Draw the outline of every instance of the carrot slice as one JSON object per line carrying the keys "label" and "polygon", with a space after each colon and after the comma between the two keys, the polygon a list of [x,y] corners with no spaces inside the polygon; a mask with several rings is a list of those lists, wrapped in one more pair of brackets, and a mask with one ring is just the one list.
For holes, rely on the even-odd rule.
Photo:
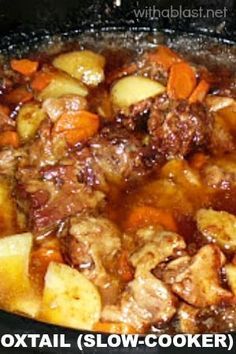
{"label": "carrot slice", "polygon": [[190,165],[191,167],[196,169],[199,170],[203,167],[206,162],[207,162],[208,158],[205,154],[201,153],[198,153],[194,154],[194,155],[190,161]]}
{"label": "carrot slice", "polygon": [[13,146],[11,147],[18,148],[19,146],[19,138],[17,133],[13,131],[6,131],[1,133],[0,134],[0,147],[9,146]]}
{"label": "carrot slice", "polygon": [[56,262],[63,263],[63,260],[61,254],[58,250],[54,249],[46,248],[47,247],[43,247],[33,252],[32,255],[40,266],[41,269],[46,271],[48,266],[50,262]]}
{"label": "carrot slice", "polygon": [[41,72],[36,73],[36,74],[33,79],[31,83],[31,88],[36,91],[41,91],[46,87],[49,85],[52,80],[54,76],[52,73],[48,72],[41,71]]}
{"label": "carrot slice", "polygon": [[201,80],[189,98],[189,103],[191,103],[202,102],[207,94],[210,88],[210,86],[208,82],[204,80]]}
{"label": "carrot slice", "polygon": [[123,251],[120,255],[118,259],[118,272],[124,282],[128,282],[134,279],[134,270],[128,258],[128,253],[127,251]]}
{"label": "carrot slice", "polygon": [[169,70],[172,65],[174,64],[182,61],[181,57],[176,53],[169,48],[165,46],[159,45],[155,52],[150,52],[148,55],[148,59],[152,62],[156,63],[161,66],[166,70]]}
{"label": "carrot slice", "polygon": [[130,325],[120,322],[115,323],[109,322],[98,322],[93,326],[93,330],[97,332],[109,333],[124,334],[135,334],[139,332],[135,329],[135,328]]}
{"label": "carrot slice", "polygon": [[19,59],[21,60],[12,59],[10,65],[11,63],[11,67],[13,70],[18,72],[25,76],[30,76],[36,72],[38,68],[39,64],[37,61],[33,61],[26,59]]}
{"label": "carrot slice", "polygon": [[10,115],[10,111],[9,107],[8,107],[4,105],[0,104],[0,113],[1,113],[8,116]]}
{"label": "carrot slice", "polygon": [[69,145],[75,145],[80,142],[86,141],[89,138],[96,134],[99,128],[99,119],[98,115],[91,113],[87,111],[82,111],[82,110],[75,113],[67,112],[62,115],[56,123],[54,127],[54,132],[57,134],[62,134],[66,140]]}
{"label": "carrot slice", "polygon": [[168,211],[161,209],[156,208],[149,206],[138,206],[131,210],[131,211],[127,218],[125,226],[131,231],[137,230],[137,229],[151,225],[160,225],[164,227],[166,229],[170,231],[176,232],[177,230],[177,226],[173,217],[171,213]]}
{"label": "carrot slice", "polygon": [[53,262],[64,263],[60,250],[60,246],[58,241],[57,239],[55,240],[51,240],[44,243],[37,249],[32,251],[31,258],[31,264],[30,268],[37,282],[38,281],[42,286],[44,282],[44,277],[45,275],[50,262]]}
{"label": "carrot slice", "polygon": [[12,104],[16,104],[25,103],[32,100],[33,96],[31,92],[27,91],[26,88],[22,87],[18,87],[5,96],[6,100],[10,103]]}
{"label": "carrot slice", "polygon": [[195,71],[188,63],[184,62],[180,62],[175,64],[171,66],[170,74],[167,86],[167,92],[169,97],[173,99],[186,99],[190,96],[194,89],[196,85],[196,78]]}
{"label": "carrot slice", "polygon": [[232,262],[235,266],[236,264],[236,254],[233,258]]}

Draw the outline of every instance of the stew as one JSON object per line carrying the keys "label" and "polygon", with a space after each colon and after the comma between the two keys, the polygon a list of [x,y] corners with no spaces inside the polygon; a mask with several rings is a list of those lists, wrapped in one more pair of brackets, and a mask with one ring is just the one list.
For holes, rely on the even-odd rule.
{"label": "stew", "polygon": [[186,333],[227,332],[236,330],[236,96],[235,55],[233,50],[226,63],[216,61],[213,48],[210,56],[192,56],[183,49],[178,51],[167,45],[159,44],[139,51],[108,45],[93,49],[76,41],[71,44],[38,51],[25,56],[2,59],[0,70],[0,237],[0,308],[62,326],[105,332],[128,333]]}

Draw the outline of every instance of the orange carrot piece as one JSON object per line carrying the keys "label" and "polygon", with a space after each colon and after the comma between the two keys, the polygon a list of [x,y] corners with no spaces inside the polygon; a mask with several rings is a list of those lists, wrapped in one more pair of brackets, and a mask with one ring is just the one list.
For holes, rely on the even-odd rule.
{"label": "orange carrot piece", "polygon": [[31,83],[31,88],[36,91],[41,91],[46,87],[49,85],[52,80],[54,76],[53,73],[41,71],[41,72],[36,73],[36,74],[33,79]]}
{"label": "orange carrot piece", "polygon": [[44,246],[44,244],[39,248],[32,252],[31,259],[31,263],[37,272],[41,274],[41,275],[46,273],[48,266],[50,262],[56,262],[63,263],[63,259],[60,250],[59,244],[52,242],[47,242]]}
{"label": "orange carrot piece", "polygon": [[133,209],[128,216],[125,226],[131,231],[134,230],[151,225],[160,225],[166,229],[170,231],[176,232],[177,230],[177,226],[175,221],[171,213],[170,212],[165,210],[143,205],[145,206],[138,206]]}
{"label": "orange carrot piece", "polygon": [[208,82],[204,80],[201,80],[189,98],[189,103],[191,103],[202,102],[207,94],[210,88],[210,86]]}
{"label": "orange carrot piece", "polygon": [[12,146],[14,148],[18,148],[19,146],[19,138],[17,133],[13,131],[6,131],[1,133],[0,134],[0,147],[8,146]]}
{"label": "orange carrot piece", "polygon": [[177,63],[182,61],[181,57],[176,53],[169,48],[161,45],[157,47],[157,48],[154,52],[150,52],[148,55],[148,59],[152,62],[154,62],[161,66],[166,70],[169,70],[173,64]]}
{"label": "orange carrot piece", "polygon": [[25,103],[32,100],[33,96],[34,95],[30,92],[25,89],[27,88],[22,87],[18,87],[5,96],[6,100],[10,103],[12,104],[16,104]]}
{"label": "orange carrot piece", "polygon": [[36,72],[38,68],[39,64],[37,61],[33,61],[26,59],[19,59],[21,60],[12,59],[10,65],[11,63],[11,68],[15,71],[20,73],[25,76],[30,76]]}
{"label": "orange carrot piece", "polygon": [[0,104],[0,113],[1,113],[8,116],[10,115],[10,110],[8,106]]}
{"label": "orange carrot piece", "polygon": [[173,64],[170,70],[169,81],[168,79],[167,90],[168,96],[173,99],[187,99],[191,94],[195,88],[196,86],[196,78],[195,71],[188,63],[184,62]]}
{"label": "orange carrot piece", "polygon": [[99,119],[98,115],[91,113],[87,111],[82,111],[82,110],[75,113],[67,112],[62,115],[56,123],[54,127],[54,132],[57,134],[62,134],[66,140],[69,145],[75,145],[80,142],[86,141],[89,138],[96,134],[99,128]]}
{"label": "orange carrot piece", "polygon": [[134,279],[134,270],[128,258],[128,253],[127,251],[123,251],[120,255],[118,259],[118,272],[124,282],[128,282]]}
{"label": "orange carrot piece", "polygon": [[206,162],[207,162],[208,158],[205,154],[198,152],[200,153],[193,154],[195,155],[191,158],[190,163],[190,167],[194,168],[195,169],[199,170],[203,167]]}
{"label": "orange carrot piece", "polygon": [[236,264],[236,255],[234,255],[232,262],[235,266]]}
{"label": "orange carrot piece", "polygon": [[109,322],[98,322],[93,326],[93,330],[97,332],[107,333],[124,334],[134,334],[138,333],[138,332],[135,328],[130,325],[120,322],[115,323]]}

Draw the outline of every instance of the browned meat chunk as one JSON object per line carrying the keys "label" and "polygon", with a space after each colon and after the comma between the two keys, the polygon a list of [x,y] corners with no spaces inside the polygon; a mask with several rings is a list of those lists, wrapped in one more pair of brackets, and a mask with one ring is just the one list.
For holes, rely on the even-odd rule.
{"label": "browned meat chunk", "polygon": [[17,161],[17,156],[20,155],[20,152],[12,148],[8,148],[1,151],[0,152],[0,174],[8,175],[9,176],[13,176],[15,172]]}
{"label": "browned meat chunk", "polygon": [[34,231],[39,232],[45,229],[54,227],[61,221],[68,217],[86,210],[90,210],[96,208],[103,199],[103,194],[100,192],[94,191],[89,187],[78,182],[72,166],[57,166],[49,168],[51,170],[43,170],[42,173],[44,176],[44,181],[37,179],[31,179],[30,174],[27,182],[27,173],[23,176],[24,180],[18,186],[18,196],[20,200],[26,202],[26,206],[29,214],[29,219]]}
{"label": "browned meat chunk", "polygon": [[228,189],[233,185],[235,184],[236,180],[236,174],[233,172],[226,171],[215,164],[216,165],[212,165],[206,166],[206,167],[203,171],[204,179],[207,185],[213,188],[217,188],[224,189],[222,190]]}
{"label": "browned meat chunk", "polygon": [[68,263],[82,272],[99,287],[104,303],[114,303],[117,298],[120,288],[119,280],[110,273],[110,265],[114,263],[114,259],[121,247],[120,232],[112,222],[102,217],[81,216],[73,219],[69,235],[61,239],[62,249],[65,258]]}
{"label": "browned meat chunk", "polygon": [[114,224],[106,218],[98,217],[81,216],[72,220],[72,224],[69,236],[64,239],[64,250],[66,258],[70,264],[82,271],[89,270],[89,276],[93,278],[99,276],[100,272],[105,270],[103,261],[110,257],[111,258],[118,252],[121,246],[120,233]]}
{"label": "browned meat chunk", "polygon": [[211,159],[205,164],[201,172],[205,183],[212,188],[226,190],[231,188],[236,185],[236,160],[234,155],[228,155],[223,158],[219,158]]}
{"label": "browned meat chunk", "polygon": [[186,101],[170,101],[165,95],[157,98],[151,110],[150,118],[148,122],[148,128],[153,140],[161,153],[168,157],[179,156],[184,156],[191,152],[192,150],[200,147],[207,146],[212,128],[212,117],[205,107],[205,106],[199,103],[189,105]]}
{"label": "browned meat chunk", "polygon": [[79,184],[70,185],[69,183],[62,186],[60,190],[55,192],[54,196],[50,195],[50,200],[40,208],[38,208],[32,213],[31,220],[36,230],[39,230],[46,227],[51,227],[58,224],[61,221],[70,216],[81,212],[87,210],[91,210],[97,207],[97,206],[104,196],[99,192],[94,192],[84,185],[77,183]]}
{"label": "browned meat chunk", "polygon": [[142,101],[131,106],[130,106],[129,110],[129,114],[125,115],[123,112],[118,114],[116,118],[116,121],[121,124],[128,130],[130,131],[147,132],[147,123],[150,113],[151,106],[153,105],[153,98],[151,98]]}
{"label": "browned meat chunk", "polygon": [[39,132],[39,136],[29,147],[29,157],[28,155],[29,163],[30,165],[34,165],[39,167],[39,168],[44,166],[48,164],[50,165],[56,162],[56,160],[53,153],[52,147],[51,134],[50,127],[49,123],[44,123],[42,129],[41,128]]}
{"label": "browned meat chunk", "polygon": [[209,333],[213,332],[217,333],[230,332],[235,328],[236,322],[236,312],[234,304],[230,304],[219,306],[212,306],[205,308],[194,308],[194,307],[184,303],[182,303],[178,311],[178,327],[180,332],[193,334],[196,333]]}
{"label": "browned meat chunk", "polygon": [[212,245],[203,246],[193,258],[187,257],[183,257],[173,261],[168,264],[166,269],[168,276],[164,277],[166,282],[168,277],[170,279],[169,283],[172,284],[172,288],[175,293],[188,303],[194,306],[202,308],[207,306],[216,305],[228,300],[232,300],[232,294],[228,291],[222,288],[219,276],[221,269],[225,263],[225,258],[223,254],[217,246],[210,244]]}
{"label": "browned meat chunk", "polygon": [[108,127],[103,129],[100,135],[91,140],[89,147],[78,153],[77,158],[77,166],[80,176],[80,180],[90,185],[97,185],[101,188],[107,190],[108,186],[107,183],[121,184],[127,180],[131,179],[136,179],[149,172],[156,158],[158,157],[155,152],[150,149],[146,149],[141,140],[137,138],[134,134],[128,132],[124,129],[117,127]]}
{"label": "browned meat chunk", "polygon": [[33,229],[37,234],[43,232],[48,229],[54,228],[62,221],[69,217],[87,210],[95,209],[103,199],[103,193],[95,191],[89,186],[79,182],[77,174],[79,172],[72,155],[69,159],[69,151],[62,139],[57,139],[52,136],[52,126],[51,122],[46,120],[42,125],[35,140],[26,146],[26,154],[21,157],[19,161],[17,176],[16,174],[18,184],[17,193],[19,203],[26,211],[29,216],[29,222]]}
{"label": "browned meat chunk", "polygon": [[211,307],[204,309],[202,309],[198,315],[198,333],[212,333],[210,332],[219,333],[228,333],[234,331],[236,324],[236,313],[235,304],[220,306],[222,307],[216,306]]}
{"label": "browned meat chunk", "polygon": [[91,148],[94,159],[105,175],[106,179],[113,182],[119,181],[122,179],[124,180],[133,176],[137,175],[141,172],[144,172],[145,164],[143,160],[145,159],[142,142],[133,135],[128,133],[123,130],[119,130],[113,131],[113,129],[104,129],[101,136],[97,139],[99,140],[94,139],[90,146]]}
{"label": "browned meat chunk", "polygon": [[48,165],[50,166],[54,165],[64,157],[68,156],[68,149],[64,140],[60,137],[52,135],[52,124],[49,120],[45,120],[38,131],[37,136],[31,143],[26,146],[27,156],[27,160],[23,158],[20,162],[20,167],[27,165],[28,166],[33,166],[39,169],[43,167]]}
{"label": "browned meat chunk", "polygon": [[189,305],[183,302],[178,310],[178,318],[179,330],[183,333],[192,333],[190,334],[198,333],[199,331],[197,320],[197,316],[200,310]]}
{"label": "browned meat chunk", "polygon": [[174,284],[179,273],[182,274],[182,272],[184,272],[189,265],[191,261],[191,257],[186,255],[178,258],[168,263],[163,272],[161,275],[161,279],[166,283],[172,285]]}
{"label": "browned meat chunk", "polygon": [[167,260],[171,256],[180,250],[186,247],[185,243],[181,236],[172,232],[165,231],[152,227],[142,229],[137,232],[137,236],[139,244],[138,249],[133,253],[131,257],[131,261],[132,265],[136,268],[136,275],[145,274],[153,269],[160,263]]}
{"label": "browned meat chunk", "polygon": [[153,324],[164,323],[169,321],[174,315],[176,311],[176,300],[166,285],[150,273],[147,273],[145,279],[139,277],[130,283],[129,283],[127,291],[122,294],[120,306],[105,306],[102,313],[102,318],[104,321],[121,322],[127,323],[133,326],[138,330],[141,331],[148,328]]}
{"label": "browned meat chunk", "polygon": [[212,153],[216,155],[224,153],[229,153],[234,151],[235,149],[235,145],[234,138],[229,129],[226,123],[223,118],[219,115],[215,114],[214,117],[214,122],[212,132],[210,139],[210,149]]}
{"label": "browned meat chunk", "polygon": [[135,279],[130,283],[122,295],[121,301],[119,306],[106,306],[101,317],[107,321],[112,321],[125,322],[135,326],[137,329],[141,330],[154,324],[166,322],[173,317],[176,311],[176,300],[168,287],[160,280],[155,277],[150,271],[161,262],[165,261],[169,257],[175,255],[176,251],[186,247],[182,238],[178,235],[174,233],[162,231],[161,229],[152,227],[143,229],[138,231],[137,236],[138,247],[132,255],[130,259],[132,265],[136,268]]}
{"label": "browned meat chunk", "polygon": [[197,211],[196,216],[197,225],[198,229],[208,242],[215,242],[223,251],[227,250],[229,252],[236,252],[236,217],[232,214],[225,211],[216,211],[212,209],[201,209]]}

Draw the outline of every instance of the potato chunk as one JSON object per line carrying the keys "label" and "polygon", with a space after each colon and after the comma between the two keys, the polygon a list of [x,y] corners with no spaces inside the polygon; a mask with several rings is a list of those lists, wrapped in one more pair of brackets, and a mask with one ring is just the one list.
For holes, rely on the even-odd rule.
{"label": "potato chunk", "polygon": [[39,318],[47,322],[74,328],[91,330],[94,324],[99,321],[101,310],[101,299],[97,289],[86,277],[76,270],[69,267],[70,266],[52,262],[49,267],[45,277],[45,286],[43,294],[42,306],[40,311]]}
{"label": "potato chunk", "polygon": [[36,317],[39,310],[41,298],[33,286],[30,281],[28,272],[30,255],[33,237],[31,233],[22,234],[10,236],[0,239],[0,264],[1,262],[0,271],[1,282],[0,291],[0,306],[8,310],[32,317]]}
{"label": "potato chunk", "polygon": [[230,130],[230,131],[235,133],[236,129],[235,125],[236,117],[236,100],[234,100],[234,102],[232,105],[225,108],[219,111],[218,114],[223,118]]}
{"label": "potato chunk", "polygon": [[42,121],[46,118],[46,114],[44,112],[39,106],[39,105],[33,103],[29,103],[29,104],[24,105],[20,110],[18,114],[16,122],[17,122],[17,130],[20,137],[23,142],[27,142],[28,141],[34,137]]}
{"label": "potato chunk", "polygon": [[236,217],[229,213],[222,211],[215,211],[211,209],[200,209],[196,215],[197,225],[200,232],[210,241],[214,240],[221,248],[225,250],[236,251]]}
{"label": "potato chunk", "polygon": [[15,311],[15,303],[20,301],[20,298],[24,296],[26,292],[28,292],[30,288],[30,282],[28,277],[29,257],[32,245],[32,241],[33,237],[31,233],[22,234],[10,236],[0,239],[0,277],[1,281],[0,292],[0,303],[1,307]]}
{"label": "potato chunk", "polygon": [[230,287],[235,296],[236,296],[236,265],[232,264],[227,264],[225,267],[227,279]]}
{"label": "potato chunk", "polygon": [[15,232],[16,232],[17,227],[16,222],[16,218],[17,216],[15,204],[12,197],[11,196],[11,186],[8,180],[2,177],[0,179],[0,235],[5,236],[10,235]]}
{"label": "potato chunk", "polygon": [[88,94],[88,91],[85,86],[84,86],[76,80],[66,75],[61,74],[57,74],[52,80],[48,86],[42,90],[38,96],[39,101],[40,100],[45,100],[49,98],[58,98],[67,95],[78,95],[84,97]]}
{"label": "potato chunk", "polygon": [[23,295],[16,298],[12,304],[11,309],[11,310],[15,312],[32,318],[36,318],[38,314],[40,308],[41,300],[41,296],[33,287],[29,289]]}
{"label": "potato chunk", "polygon": [[206,103],[210,110],[210,111],[215,112],[226,108],[235,104],[235,100],[233,98],[227,97],[218,96],[212,95],[208,95],[206,99]]}
{"label": "potato chunk", "polygon": [[149,98],[161,94],[165,91],[165,87],[158,82],[145,77],[137,76],[128,76],[123,78],[116,82],[112,88],[111,93],[111,100],[114,108],[121,109],[126,109],[130,106]]}
{"label": "potato chunk", "polygon": [[81,81],[85,84],[91,86],[96,86],[104,80],[104,74],[105,58],[101,55],[100,55],[88,50],[82,51],[76,51],[63,54],[60,55],[54,59],[53,64],[56,68],[66,72],[68,74],[77,79]]}

